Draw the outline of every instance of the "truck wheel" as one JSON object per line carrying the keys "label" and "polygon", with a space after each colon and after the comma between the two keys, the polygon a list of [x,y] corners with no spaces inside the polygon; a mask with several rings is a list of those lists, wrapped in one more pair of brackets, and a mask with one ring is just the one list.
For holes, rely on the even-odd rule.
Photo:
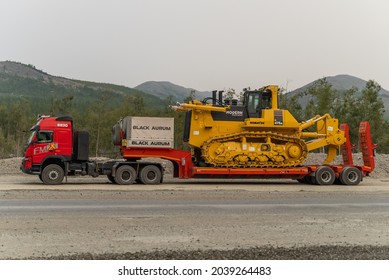
{"label": "truck wheel", "polygon": [[127,185],[132,184],[134,183],[137,176],[135,169],[131,166],[127,165],[122,165],[117,169],[115,177],[115,182],[120,185]]}
{"label": "truck wheel", "polygon": [[139,176],[140,181],[144,184],[150,184],[150,185],[154,184],[158,184],[161,182],[162,174],[160,168],[155,165],[147,165],[141,169]]}
{"label": "truck wheel", "polygon": [[44,168],[42,172],[41,177],[42,182],[48,185],[57,185],[62,183],[64,176],[64,171],[61,166],[60,166],[56,164],[50,164]]}
{"label": "truck wheel", "polygon": [[320,185],[331,185],[334,183],[336,176],[335,177],[335,172],[330,167],[326,166],[321,166],[316,170],[315,175],[315,179],[317,184]]}
{"label": "truck wheel", "polygon": [[111,183],[112,183],[116,184],[115,179],[111,174],[108,174],[107,177]]}
{"label": "truck wheel", "polygon": [[360,170],[358,168],[354,167],[345,167],[340,173],[339,179],[342,184],[347,185],[357,185],[361,182],[362,178],[362,174]]}

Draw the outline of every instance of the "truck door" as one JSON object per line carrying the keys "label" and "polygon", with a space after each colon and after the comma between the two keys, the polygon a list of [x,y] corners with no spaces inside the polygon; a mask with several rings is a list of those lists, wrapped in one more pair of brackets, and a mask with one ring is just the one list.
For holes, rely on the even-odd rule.
{"label": "truck door", "polygon": [[55,130],[54,141],[56,149],[55,154],[67,157],[70,159],[72,154],[73,148],[73,139],[72,130],[69,128],[64,128],[62,129],[57,129]]}
{"label": "truck door", "polygon": [[45,157],[47,157],[53,149],[52,144],[53,146],[53,131],[45,130],[38,130],[35,135],[35,139],[33,139],[33,164],[41,164]]}

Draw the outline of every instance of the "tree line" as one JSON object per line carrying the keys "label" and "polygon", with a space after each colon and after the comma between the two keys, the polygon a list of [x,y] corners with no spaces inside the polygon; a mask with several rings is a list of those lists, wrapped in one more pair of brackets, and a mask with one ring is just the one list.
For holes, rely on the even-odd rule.
{"label": "tree line", "polygon": [[381,87],[376,81],[369,80],[360,92],[355,86],[345,91],[339,92],[324,78],[316,81],[311,86],[297,94],[290,96],[283,94],[280,95],[280,106],[289,110],[296,119],[301,122],[309,119],[317,114],[322,115],[328,113],[339,120],[339,123],[347,123],[350,128],[350,137],[351,143],[358,145],[358,132],[360,122],[367,121],[371,124],[372,141],[378,145],[377,151],[381,153],[389,153],[389,122],[384,118],[385,110],[383,101],[379,94]]}
{"label": "tree line", "polygon": [[[360,121],[370,121],[373,141],[378,144],[377,151],[381,153],[389,153],[389,123],[384,117],[384,104],[378,93],[381,89],[380,85],[373,81],[368,81],[365,88],[360,92],[354,87],[344,92],[337,92],[325,79],[321,79],[305,90],[293,96],[284,93],[280,93],[280,107],[289,110],[299,122],[307,120],[318,114],[322,115],[328,113],[339,119],[339,123],[349,123],[351,143],[358,144],[358,129]],[[45,104],[39,104],[39,108],[43,107],[42,114],[54,116],[73,116],[76,129],[88,131],[90,135],[90,156],[102,156],[113,157],[118,155],[118,148],[112,145],[112,126],[124,116],[132,116],[174,117],[175,122],[175,147],[181,149],[186,148],[182,142],[185,114],[170,110],[169,105],[176,103],[171,96],[162,101],[159,109],[151,108],[146,104],[141,94],[133,96],[123,96],[122,102],[118,105],[109,105],[109,94],[99,96],[98,100],[85,104],[84,109],[80,111],[79,106],[75,106],[74,96],[70,95],[55,98]],[[20,97],[9,104],[0,104],[0,158],[23,156],[24,146],[30,134],[29,130],[36,121],[36,116],[34,112],[37,106],[33,101]],[[195,92],[191,92],[187,100],[195,98]]]}
{"label": "tree line", "polygon": [[[74,96],[70,95],[49,100],[40,112],[41,115],[58,116],[72,116],[74,120],[74,127],[79,130],[88,131],[90,141],[89,145],[90,151],[90,156],[113,156],[118,155],[118,148],[112,145],[112,127],[122,118],[126,116],[142,116],[165,117],[173,117],[175,120],[175,142],[178,148],[183,148],[182,138],[183,132],[184,114],[176,112],[170,110],[169,106],[175,102],[170,97],[166,100],[161,100],[161,105],[159,109],[149,108],[140,94],[133,96],[123,96],[122,102],[118,105],[109,105],[109,94],[105,94],[100,96],[98,100],[85,104],[84,109],[80,110],[78,106],[75,106]],[[0,103],[0,158],[19,157],[23,156],[24,148],[27,141],[31,133],[30,129],[37,121],[36,104],[32,101],[22,97],[14,98],[13,103]],[[39,104],[40,109],[43,104]]]}

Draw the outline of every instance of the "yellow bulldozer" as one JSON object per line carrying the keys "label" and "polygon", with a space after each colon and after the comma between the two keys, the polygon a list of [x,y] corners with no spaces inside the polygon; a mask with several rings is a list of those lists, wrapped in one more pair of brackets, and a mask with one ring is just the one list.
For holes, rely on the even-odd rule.
{"label": "yellow bulldozer", "polygon": [[323,164],[330,164],[334,159],[340,146],[346,141],[344,133],[338,126],[338,120],[327,114],[320,116],[316,116],[304,122],[298,122],[288,110],[278,108],[278,86],[270,85],[254,90],[244,90],[243,104],[223,100],[222,93],[213,92],[212,97],[207,98],[202,101],[194,100],[187,103],[178,103],[171,109],[186,112],[186,117],[184,133],[184,141],[191,146],[193,160],[196,166],[234,167],[277,168],[300,166],[304,163],[309,152],[324,147],[327,152],[327,157]]}

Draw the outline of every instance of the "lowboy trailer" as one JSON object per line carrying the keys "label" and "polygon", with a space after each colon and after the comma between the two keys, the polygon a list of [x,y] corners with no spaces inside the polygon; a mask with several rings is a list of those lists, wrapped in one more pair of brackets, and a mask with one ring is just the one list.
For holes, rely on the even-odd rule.
{"label": "lowboy trailer", "polygon": [[[153,138],[154,133],[145,132],[129,133],[133,139],[124,139],[124,131],[134,128],[149,128],[153,130],[152,122],[156,120],[137,118],[139,122],[151,122],[149,126],[134,125],[129,127],[130,122],[122,121],[113,127],[113,142],[120,147],[122,159],[99,162],[89,160],[89,134],[84,131],[79,131],[73,128],[73,119],[69,117],[52,117],[42,116],[31,129],[32,133],[26,145],[24,157],[20,168],[24,173],[38,175],[42,182],[46,184],[61,184],[65,177],[79,175],[89,175],[93,177],[104,175],[113,183],[123,185],[139,182],[146,184],[157,184],[162,183],[164,170],[162,164],[147,159],[156,158],[170,161],[173,166],[173,177],[182,179],[197,178],[216,178],[259,179],[274,178],[295,179],[303,183],[323,185],[330,185],[336,183],[347,185],[357,185],[375,169],[374,152],[376,146],[372,143],[369,122],[360,123],[359,134],[363,161],[363,165],[359,166],[354,164],[352,154],[353,146],[350,142],[348,125],[343,124],[339,127],[345,133],[346,142],[341,145],[342,164],[332,165],[304,165],[295,167],[265,168],[196,166],[191,152],[172,148],[172,138],[168,131],[174,131],[171,119],[161,118],[167,121],[165,125],[155,127],[155,134],[159,135],[157,140]],[[141,137],[146,137],[148,142],[146,146],[142,146],[146,141],[141,141]],[[128,140],[134,140],[132,145]]]}

